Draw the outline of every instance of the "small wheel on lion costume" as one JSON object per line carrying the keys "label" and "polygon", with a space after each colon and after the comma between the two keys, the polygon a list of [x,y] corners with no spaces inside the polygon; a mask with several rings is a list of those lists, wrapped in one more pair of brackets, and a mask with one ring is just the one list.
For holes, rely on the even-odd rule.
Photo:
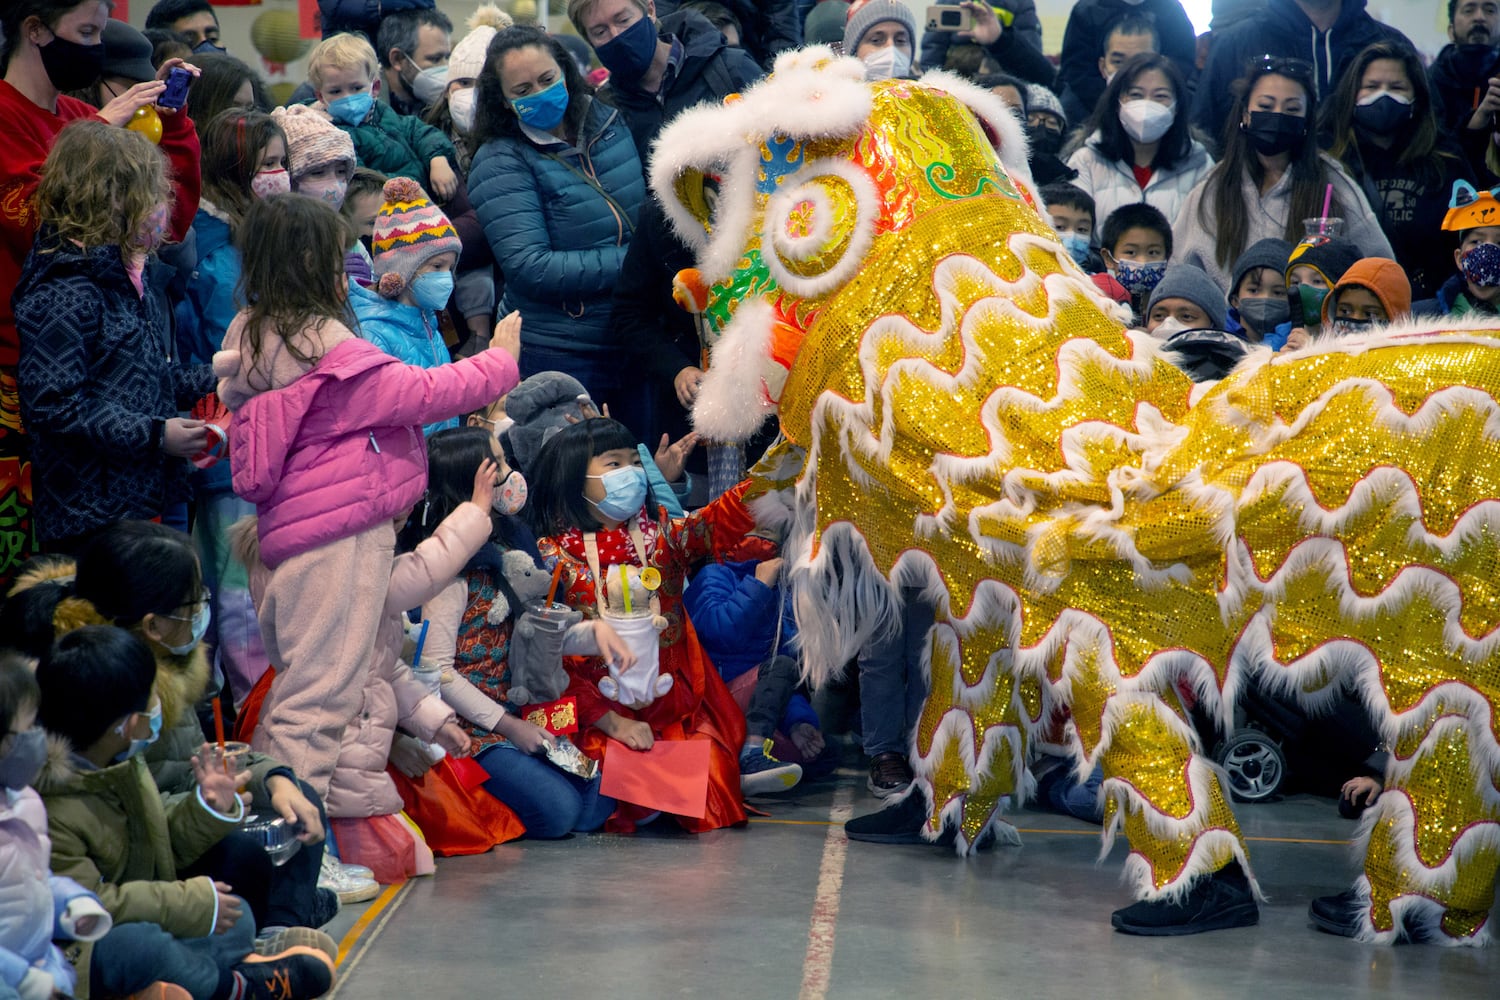
{"label": "small wheel on lion costume", "polygon": [[1265,801],[1276,795],[1285,780],[1287,768],[1285,756],[1278,744],[1264,733],[1254,729],[1243,729],[1234,731],[1220,746],[1214,756],[1229,775],[1231,791],[1236,800],[1247,802]]}

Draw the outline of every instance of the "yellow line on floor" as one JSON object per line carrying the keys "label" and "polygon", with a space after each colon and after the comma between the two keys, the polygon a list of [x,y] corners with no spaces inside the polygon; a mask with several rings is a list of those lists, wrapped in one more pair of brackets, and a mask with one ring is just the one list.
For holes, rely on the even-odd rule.
{"label": "yellow line on floor", "polygon": [[[328,995],[335,998],[364,954],[377,932],[396,911],[397,902],[411,886],[411,879],[398,886],[387,886],[350,929],[339,944],[339,985]],[[365,939],[366,931],[370,931],[369,940]]]}
{"label": "yellow line on floor", "polygon": [[[1318,845],[1347,846],[1352,842],[1348,840],[1254,836],[1245,836],[1245,841],[1256,842]],[[1016,832],[1026,834],[1076,836],[1098,838],[1100,834],[1099,830],[1079,829],[1018,828]],[[751,824],[797,825],[826,827],[832,824],[830,820],[800,820],[751,817]]]}

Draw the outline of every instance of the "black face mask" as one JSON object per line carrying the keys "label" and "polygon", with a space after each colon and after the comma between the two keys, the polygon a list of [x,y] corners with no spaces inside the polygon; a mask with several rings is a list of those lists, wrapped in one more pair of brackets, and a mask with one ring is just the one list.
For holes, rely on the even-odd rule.
{"label": "black face mask", "polygon": [[1387,94],[1368,105],[1356,106],[1353,113],[1353,119],[1356,126],[1372,135],[1386,135],[1404,128],[1413,116],[1414,110],[1412,104],[1403,104]]}
{"label": "black face mask", "polygon": [[66,92],[85,89],[99,80],[102,75],[105,56],[104,44],[85,45],[54,35],[52,42],[38,47],[44,69],[52,85],[60,91]]}
{"label": "black face mask", "polygon": [[1063,138],[1061,134],[1045,127],[1039,126],[1027,126],[1026,130],[1032,150],[1039,154],[1057,155],[1060,150]]}
{"label": "black face mask", "polygon": [[1500,59],[1500,49],[1487,43],[1476,44],[1465,43],[1456,45],[1455,67],[1462,75],[1461,82],[1469,82],[1480,83],[1488,78],[1491,70]]}
{"label": "black face mask", "polygon": [[1248,124],[1242,122],[1241,127],[1252,147],[1259,153],[1266,156],[1273,156],[1289,152],[1295,154],[1300,151],[1307,137],[1308,124],[1306,117],[1290,115],[1278,112],[1252,111],[1249,115],[1250,120]]}

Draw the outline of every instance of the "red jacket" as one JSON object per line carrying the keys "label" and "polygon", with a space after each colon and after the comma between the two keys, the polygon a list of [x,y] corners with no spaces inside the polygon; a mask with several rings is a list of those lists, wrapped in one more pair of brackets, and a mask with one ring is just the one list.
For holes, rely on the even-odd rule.
{"label": "red jacket", "polygon": [[[58,132],[69,122],[97,115],[96,108],[68,96],[59,96],[55,114],[35,104],[9,84],[0,79],[0,121],[4,121],[4,141],[0,143],[0,370],[14,371],[18,361],[18,341],[11,301],[25,259],[32,246],[39,224],[33,201],[42,165]],[[201,188],[199,143],[191,118],[185,113],[163,116],[163,133],[160,146],[170,165],[176,199],[172,216],[171,239],[180,241],[186,234],[197,211]]]}

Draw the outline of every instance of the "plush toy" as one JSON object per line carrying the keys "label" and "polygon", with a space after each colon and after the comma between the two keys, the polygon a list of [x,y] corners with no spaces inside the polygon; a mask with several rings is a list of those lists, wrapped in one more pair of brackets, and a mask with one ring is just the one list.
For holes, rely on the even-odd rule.
{"label": "plush toy", "polygon": [[526,552],[510,550],[502,556],[503,575],[521,606],[515,610],[503,593],[497,593],[487,617],[491,623],[497,624],[516,611],[517,617],[511,640],[509,659],[511,679],[508,696],[517,705],[545,703],[558,699],[568,686],[568,676],[562,665],[563,643],[568,629],[580,622],[582,617],[579,612],[555,606],[544,615],[530,609],[527,605],[544,600],[549,586],[549,575]]}
{"label": "plush toy", "polygon": [[660,674],[659,665],[659,636],[668,622],[651,607],[652,590],[646,586],[639,568],[629,565],[609,566],[604,572],[606,597],[603,616],[636,655],[636,663],[625,671],[612,662],[607,665],[608,675],[597,683],[605,697],[631,708],[643,708],[670,691],[673,685],[673,676]]}

